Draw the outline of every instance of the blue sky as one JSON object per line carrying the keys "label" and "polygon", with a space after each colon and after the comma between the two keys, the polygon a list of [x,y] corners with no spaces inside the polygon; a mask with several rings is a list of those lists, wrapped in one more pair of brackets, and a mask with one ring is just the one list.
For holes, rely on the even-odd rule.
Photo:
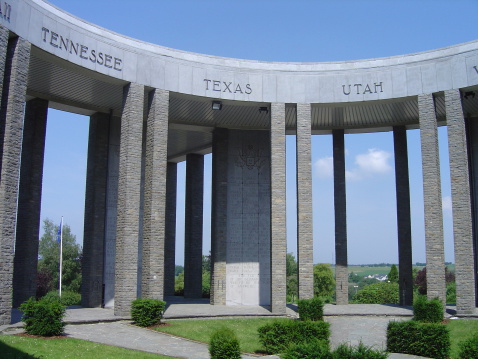
{"label": "blue sky", "polygon": [[[188,51],[220,56],[268,61],[305,62],[339,61],[392,56],[429,50],[478,39],[476,20],[478,0],[434,1],[344,1],[218,0],[214,1],[104,0],[50,0],[54,5],[83,19],[121,34],[160,45]],[[350,264],[398,262],[396,226],[393,135],[389,132],[345,136],[346,153],[349,257]],[[83,235],[84,196],[88,129],[88,118],[73,114],[50,110],[48,120],[41,216],[59,222],[62,215],[81,244]],[[313,144],[314,262],[334,263],[333,181],[331,174],[332,140],[330,135],[313,136]],[[422,175],[419,130],[408,131],[412,209],[413,262],[425,262]],[[450,190],[446,128],[439,128],[442,171],[442,194],[444,199],[445,261],[454,261],[451,225]],[[295,185],[295,137],[287,136],[287,196],[288,214],[287,225],[288,251],[296,252]],[[210,175],[210,156],[206,156],[204,252],[210,249]],[[177,263],[182,264],[183,207],[179,206]],[[184,165],[179,165],[179,203],[184,197]]]}

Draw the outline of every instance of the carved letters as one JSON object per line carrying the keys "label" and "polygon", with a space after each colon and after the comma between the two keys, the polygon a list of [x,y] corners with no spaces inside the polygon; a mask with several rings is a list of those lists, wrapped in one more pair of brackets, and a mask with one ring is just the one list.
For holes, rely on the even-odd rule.
{"label": "carved letters", "polygon": [[0,2],[0,18],[2,18],[7,21],[10,22],[10,18],[12,9],[12,7],[9,3],[5,2],[2,5]]}
{"label": "carved letters", "polygon": [[250,84],[243,84],[235,83],[227,81],[221,81],[208,79],[204,79],[205,84],[206,88],[206,91],[213,91],[231,93],[252,94],[252,89]]}
{"label": "carved letters", "polygon": [[362,95],[383,92],[383,82],[379,82],[381,83],[374,83],[373,85],[369,84],[360,84],[348,85],[348,89],[346,85],[342,85],[343,93],[345,95],[350,95],[352,91],[352,85],[355,89],[354,94],[364,94]]}

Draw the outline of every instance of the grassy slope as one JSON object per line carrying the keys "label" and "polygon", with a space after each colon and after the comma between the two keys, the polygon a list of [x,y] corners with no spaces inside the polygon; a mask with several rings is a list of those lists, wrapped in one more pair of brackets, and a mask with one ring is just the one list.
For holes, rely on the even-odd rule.
{"label": "grassy slope", "polygon": [[9,335],[0,335],[0,357],[7,359],[15,359],[46,358],[50,359],[69,358],[75,358],[94,359],[99,358],[103,359],[107,358],[122,359],[144,359],[168,359],[169,357],[137,351],[114,347],[71,338],[65,338],[47,339],[24,337]]}

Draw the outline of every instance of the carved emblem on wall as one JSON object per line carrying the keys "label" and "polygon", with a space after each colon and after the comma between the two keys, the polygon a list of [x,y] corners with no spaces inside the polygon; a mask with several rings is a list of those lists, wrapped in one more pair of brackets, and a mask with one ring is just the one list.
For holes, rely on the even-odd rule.
{"label": "carved emblem on wall", "polygon": [[241,167],[246,167],[250,170],[257,166],[258,170],[264,163],[264,159],[263,155],[264,151],[261,149],[255,148],[253,144],[248,144],[245,149],[238,149],[238,155],[235,162],[236,166]]}

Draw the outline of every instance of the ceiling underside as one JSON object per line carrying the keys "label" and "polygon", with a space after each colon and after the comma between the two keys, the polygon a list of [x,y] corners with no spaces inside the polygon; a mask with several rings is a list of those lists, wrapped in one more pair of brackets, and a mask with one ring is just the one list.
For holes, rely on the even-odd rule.
{"label": "ceiling underside", "polygon": [[[122,111],[123,89],[127,82],[111,78],[60,59],[33,46],[31,56],[27,94],[29,98],[38,97],[49,100],[52,108],[83,114],[88,116],[96,112],[111,113],[116,116],[120,116]],[[181,161],[186,153],[208,153],[211,149],[213,128],[220,127],[234,129],[249,129],[268,130],[270,122],[270,111],[258,111],[262,106],[270,110],[270,103],[246,102],[222,100],[222,110],[212,110],[213,99],[170,92],[168,155],[170,160]],[[408,97],[399,99],[349,103],[325,104],[312,104],[311,117],[313,134],[331,133],[332,129],[345,129],[346,133],[384,131],[391,130],[393,126],[402,125],[412,128],[418,127],[418,107],[416,97]],[[296,104],[286,104],[286,133],[294,135],[296,124]],[[478,97],[469,97],[463,101],[465,115],[478,118]],[[445,120],[444,94],[438,92],[435,96],[437,118],[442,124]],[[478,87],[463,90],[478,92]]]}

